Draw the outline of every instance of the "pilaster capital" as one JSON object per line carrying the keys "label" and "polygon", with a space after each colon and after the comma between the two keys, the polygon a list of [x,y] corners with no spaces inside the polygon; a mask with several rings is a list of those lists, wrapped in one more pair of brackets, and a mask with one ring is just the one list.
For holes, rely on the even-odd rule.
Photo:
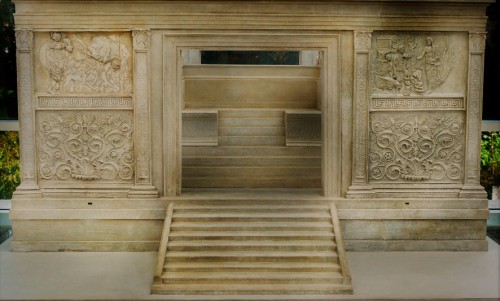
{"label": "pilaster capital", "polygon": [[354,34],[354,49],[357,51],[368,51],[371,49],[371,45],[372,31],[355,31]]}
{"label": "pilaster capital", "polygon": [[133,32],[132,30],[133,42],[133,46],[134,50],[139,51],[146,51],[150,49],[150,30],[134,30]]}
{"label": "pilaster capital", "polygon": [[482,32],[469,32],[469,51],[472,52],[484,52],[485,48],[486,33]]}
{"label": "pilaster capital", "polygon": [[22,51],[31,51],[33,46],[33,31],[31,30],[17,30],[15,33],[16,42],[16,46],[17,50]]}

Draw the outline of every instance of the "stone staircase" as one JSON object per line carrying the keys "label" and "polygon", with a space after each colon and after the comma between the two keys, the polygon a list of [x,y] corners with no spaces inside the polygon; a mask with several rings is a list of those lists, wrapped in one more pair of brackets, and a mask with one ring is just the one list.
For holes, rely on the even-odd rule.
{"label": "stone staircase", "polygon": [[310,297],[325,299],[334,294],[352,294],[351,279],[343,246],[337,212],[334,204],[314,202],[300,201],[211,200],[213,201],[180,201],[170,204],[167,211],[158,258],[158,264],[151,293],[170,295],[175,301],[175,295],[181,299],[213,300],[214,296],[229,297],[233,300],[266,297],[266,300],[287,300],[293,297],[303,299]]}

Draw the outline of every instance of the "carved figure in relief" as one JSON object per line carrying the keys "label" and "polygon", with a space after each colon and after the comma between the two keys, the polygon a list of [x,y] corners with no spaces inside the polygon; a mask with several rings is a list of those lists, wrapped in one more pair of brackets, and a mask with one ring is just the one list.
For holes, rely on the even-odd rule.
{"label": "carved figure in relief", "polygon": [[453,182],[459,181],[462,175],[464,128],[461,118],[453,118],[438,114],[423,113],[419,117],[408,114],[399,117],[391,117],[386,114],[379,114],[372,118],[370,138],[370,180],[379,181],[395,181],[399,180],[412,181],[439,180]]}
{"label": "carved figure in relief", "polygon": [[39,173],[41,178],[47,180],[66,180],[70,179],[87,181],[94,180],[131,180],[133,176],[133,159],[132,126],[131,121],[127,118],[114,117],[103,113],[98,115],[76,114],[51,114],[40,119],[39,126],[40,136],[39,151],[40,156]]}
{"label": "carved figure in relief", "polygon": [[40,63],[48,70],[51,82],[46,92],[53,94],[59,92],[70,93],[93,92],[131,92],[131,76],[129,70],[131,55],[129,48],[126,44],[120,41],[120,35],[92,35],[88,33],[82,34],[71,34],[64,36],[59,32],[52,32],[50,41],[43,44],[40,49]]}
{"label": "carved figure in relief", "polygon": [[377,43],[374,64],[374,80],[375,92],[408,96],[414,94],[420,94],[430,92],[444,82],[450,73],[454,63],[453,47],[442,41],[443,50],[435,43],[433,37],[426,37],[424,42],[420,36],[402,35],[396,35],[388,36],[382,35],[377,37]]}
{"label": "carved figure in relief", "polygon": [[70,39],[65,38],[63,39],[61,32],[53,32],[50,34],[51,42],[47,45],[48,49],[45,57],[46,61],[45,62],[49,70],[49,74],[51,81],[48,91],[50,93],[54,93],[61,89],[61,82],[64,77],[64,62],[68,60],[69,53],[73,52],[73,46]]}

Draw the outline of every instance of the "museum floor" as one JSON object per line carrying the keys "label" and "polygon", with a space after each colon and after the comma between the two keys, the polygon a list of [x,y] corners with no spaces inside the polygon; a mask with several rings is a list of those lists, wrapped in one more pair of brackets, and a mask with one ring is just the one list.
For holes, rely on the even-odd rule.
{"label": "museum floor", "polygon": [[[0,300],[58,300],[62,299],[85,300],[152,300],[167,299],[166,296],[150,296],[152,277],[156,262],[156,252],[139,253],[135,252],[105,253],[88,252],[84,253],[73,252],[57,253],[10,253],[11,238],[0,246]],[[488,238],[489,252],[347,252],[353,278],[354,296],[338,296],[337,299],[450,299],[454,300],[470,298],[500,300],[500,246]],[[249,300],[266,300],[265,296],[248,296]],[[213,300],[231,300],[230,295],[224,298],[215,295]],[[167,300],[193,300],[181,297]],[[282,300],[292,300],[289,296]],[[294,300],[304,300],[303,296]]]}

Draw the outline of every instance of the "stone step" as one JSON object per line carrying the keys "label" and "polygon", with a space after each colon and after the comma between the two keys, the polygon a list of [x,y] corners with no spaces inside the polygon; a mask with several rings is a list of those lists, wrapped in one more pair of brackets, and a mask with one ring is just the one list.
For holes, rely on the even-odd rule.
{"label": "stone step", "polygon": [[295,210],[287,212],[268,212],[264,210],[256,210],[253,212],[246,212],[243,210],[234,209],[230,209],[222,212],[193,212],[189,211],[185,212],[176,212],[173,218],[214,218],[214,219],[227,217],[232,218],[240,218],[244,219],[249,218],[260,218],[264,221],[271,218],[276,220],[277,219],[302,219],[330,219],[331,221],[331,216],[329,212],[325,210],[320,210],[316,212],[303,212]]}
{"label": "stone step", "polygon": [[291,157],[262,157],[264,158],[241,156],[240,157],[234,156],[230,157],[208,156],[201,156],[197,157],[183,157],[182,161],[183,167],[204,166],[272,166],[277,167],[281,166],[298,167],[321,167],[321,158],[317,157],[305,157],[301,158]]}
{"label": "stone step", "polygon": [[255,213],[257,214],[262,213],[307,213],[330,214],[328,208],[323,206],[308,207],[306,206],[289,207],[283,206],[261,205],[263,206],[219,206],[221,207],[213,206],[189,206],[183,207],[179,206],[174,209],[176,213],[218,213],[250,213],[248,214]]}
{"label": "stone step", "polygon": [[243,240],[288,240],[292,239],[297,240],[332,240],[334,237],[333,230],[328,231],[305,231],[295,232],[289,231],[290,232],[280,231],[221,231],[217,232],[205,231],[172,231],[169,236],[169,241],[188,240],[234,240],[238,241]]}
{"label": "stone step", "polygon": [[233,109],[236,107],[243,109],[282,109],[280,110],[289,109],[306,109],[313,110],[317,109],[317,101],[305,101],[301,100],[299,101],[275,101],[271,102],[267,101],[232,101],[227,102],[217,101],[190,101],[185,103],[186,109]]}
{"label": "stone step", "polygon": [[246,284],[259,283],[263,284],[268,283],[276,284],[287,283],[301,284],[308,283],[332,283],[341,284],[343,279],[341,274],[337,272],[324,273],[316,272],[291,273],[285,272],[264,272],[260,273],[246,272],[170,272],[162,274],[162,282],[166,284],[188,283],[205,284],[229,283],[238,284]]}
{"label": "stone step", "polygon": [[[176,203],[175,210],[228,210],[259,210],[266,211],[270,210],[285,211],[295,211],[306,212],[320,210],[329,210],[328,205],[319,202],[317,203],[312,203],[304,204],[305,201],[290,201],[286,200],[282,204],[274,201],[254,200],[249,201],[245,199],[243,203],[238,204],[238,199],[223,200],[221,199],[217,200],[198,200],[200,201],[193,200],[185,202],[180,202]],[[256,205],[257,201],[262,201]]]}
{"label": "stone step", "polygon": [[[218,206],[225,207],[239,207],[243,206],[249,208],[253,208],[263,206],[270,208],[294,207],[298,208],[306,206],[306,207],[319,208],[328,208],[329,201],[324,200],[319,189],[306,189],[306,191],[312,191],[311,194],[316,193],[318,199],[311,199],[305,200],[300,198],[298,199],[291,199],[295,194],[292,193],[289,197],[290,198],[277,200],[272,196],[264,196],[257,198],[238,198],[238,194],[236,192],[233,196],[214,198],[207,198],[203,196],[203,191],[197,198],[193,197],[176,201],[174,209],[187,207],[198,208],[208,206],[208,208],[217,208]],[[300,189],[299,191],[304,191],[304,189]]]}
{"label": "stone step", "polygon": [[228,110],[219,110],[219,114],[220,118],[263,118],[261,117],[270,118],[284,118],[284,110],[280,110],[258,109],[254,110],[250,109],[244,109],[232,110],[226,109]]}
{"label": "stone step", "polygon": [[221,117],[219,120],[219,127],[283,127],[285,126],[284,122],[284,118],[225,118]]}
{"label": "stone step", "polygon": [[286,241],[264,240],[253,241],[251,240],[242,241],[226,240],[209,240],[173,241],[169,242],[167,249],[169,251],[219,251],[222,253],[228,251],[290,251],[294,252],[299,251],[336,251],[336,245],[333,241],[299,240],[296,241],[291,239]]}
{"label": "stone step", "polygon": [[218,141],[219,146],[283,146],[287,143],[284,136],[219,136]]}
{"label": "stone step", "polygon": [[256,178],[235,177],[205,178],[182,178],[182,184],[183,188],[239,188],[243,187],[260,188],[321,188],[321,178],[318,174],[318,177],[312,178],[288,178],[268,177],[256,176]]}
{"label": "stone step", "polygon": [[152,293],[156,294],[179,295],[267,295],[324,295],[347,294],[352,294],[352,286],[348,285],[334,284],[296,284],[298,283],[290,284],[234,284],[229,284],[157,284],[152,286]]}
{"label": "stone step", "polygon": [[251,136],[283,136],[284,138],[286,132],[284,127],[264,127],[261,126],[257,127],[219,127],[218,132],[219,136],[236,136],[240,137]]}
{"label": "stone step", "polygon": [[300,157],[304,156],[321,158],[321,147],[317,146],[286,147],[284,146],[279,147],[263,146],[242,146],[220,147],[199,146],[195,147],[182,147],[183,157],[187,158],[208,156],[227,157],[237,156],[254,158],[256,157],[261,158],[281,156],[290,157]]}
{"label": "stone step", "polygon": [[296,222],[292,223],[282,222],[251,222],[253,223],[245,222],[221,222],[208,224],[204,223],[188,222],[174,222],[171,226],[171,230],[176,231],[178,230],[183,231],[286,231],[331,231],[332,227],[332,224],[327,222]]}
{"label": "stone step", "polygon": [[293,178],[304,178],[317,177],[321,175],[321,167],[273,167],[263,168],[256,166],[241,166],[237,167],[227,166],[205,166],[207,167],[198,166],[196,167],[183,167],[183,178],[194,177],[198,178],[207,177],[228,177],[241,176],[249,178],[264,176],[262,177]]}
{"label": "stone step", "polygon": [[286,251],[228,251],[224,252],[214,251],[170,251],[166,253],[165,261],[170,262],[235,262],[281,262],[285,261],[300,262],[337,262],[339,256],[334,252],[318,251],[314,252]]}
{"label": "stone step", "polygon": [[199,213],[179,213],[172,218],[172,222],[208,222],[212,223],[221,222],[263,222],[267,221],[286,222],[327,222],[332,218],[328,216],[322,216],[319,214],[310,214],[308,217],[307,214],[284,214],[285,216],[280,216],[276,214],[269,213],[265,214],[263,212],[261,217],[258,213],[220,213],[219,215],[206,213],[207,214]]}
{"label": "stone step", "polygon": [[235,272],[239,271],[244,272],[287,272],[291,273],[304,272],[339,272],[340,268],[339,264],[335,262],[316,263],[306,262],[236,262],[166,262],[164,265],[164,272],[168,271],[177,272],[218,272],[231,271]]}

